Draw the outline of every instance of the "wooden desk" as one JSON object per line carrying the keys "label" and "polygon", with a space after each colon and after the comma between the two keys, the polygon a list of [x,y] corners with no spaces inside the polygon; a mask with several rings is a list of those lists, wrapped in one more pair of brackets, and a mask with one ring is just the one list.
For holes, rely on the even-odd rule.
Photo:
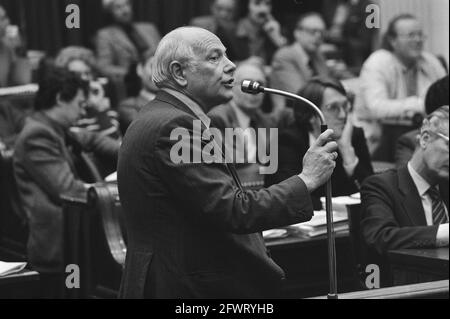
{"label": "wooden desk", "polygon": [[[449,281],[447,280],[441,281],[418,284],[371,290],[349,293],[339,295],[339,299],[449,299]],[[327,299],[326,295],[312,299]]]}
{"label": "wooden desk", "polygon": [[449,278],[449,248],[427,249],[410,249],[390,251],[388,253],[388,258],[391,268],[394,285],[400,285],[435,281]]}
{"label": "wooden desk", "polygon": [[12,275],[0,277],[0,299],[13,299],[34,298],[38,297],[37,293],[38,289],[39,279],[39,273],[35,271],[26,270],[26,269],[18,273]]}

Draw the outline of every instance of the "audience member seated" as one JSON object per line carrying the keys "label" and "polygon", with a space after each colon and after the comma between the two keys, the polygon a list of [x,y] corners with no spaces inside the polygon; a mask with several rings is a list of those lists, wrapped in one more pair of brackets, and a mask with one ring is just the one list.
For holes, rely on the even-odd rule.
{"label": "audience member seated", "polygon": [[55,60],[55,66],[65,68],[80,75],[82,79],[90,83],[90,88],[85,115],[78,120],[75,127],[94,132],[98,132],[103,135],[111,137],[115,139],[120,139],[121,135],[119,131],[118,113],[111,108],[111,100],[105,96],[105,90],[103,86],[107,84],[103,78],[98,79],[94,76],[96,61],[93,52],[88,49],[81,47],[71,46],[61,50]]}
{"label": "audience member seated", "polygon": [[5,9],[0,4],[0,87],[3,87],[27,84],[31,82],[31,67],[25,58],[18,56],[18,49],[22,45],[17,27],[10,25],[10,21]]}
{"label": "audience member seated", "polygon": [[249,56],[259,57],[265,65],[270,65],[273,55],[277,49],[287,44],[287,39],[283,36],[280,24],[272,15],[272,0],[249,0],[248,9],[248,16],[239,20],[237,28],[237,37],[246,43]]}
{"label": "audience member seated", "polygon": [[[449,105],[449,75],[436,82],[430,87],[426,96],[425,101],[425,111],[427,115],[431,114],[433,112],[438,108],[445,105]],[[395,157],[396,165],[399,168],[406,165],[411,158],[415,150],[418,145],[418,137],[420,133],[420,129],[416,129],[401,136],[397,141]]]}
{"label": "audience member seated", "polygon": [[103,74],[120,83],[123,79],[132,63],[138,63],[145,53],[150,50],[154,52],[160,40],[160,35],[158,30],[153,24],[147,23],[134,23],[132,6],[129,0],[103,0],[104,7],[110,21],[110,25],[98,31],[96,42],[96,48],[100,70]]}
{"label": "audience member seated", "polygon": [[244,42],[236,37],[236,31],[237,23],[236,18],[238,9],[239,1],[235,0],[211,0],[211,15],[198,17],[191,20],[190,25],[203,28],[217,35],[221,40],[227,49],[227,54],[230,60],[235,61],[240,61],[245,59],[249,56]]}
{"label": "audience member seated", "polygon": [[152,62],[154,54],[149,52],[139,63],[134,70],[139,79],[138,81],[141,88],[137,96],[131,97],[121,102],[118,109],[119,114],[120,126],[123,135],[124,135],[128,127],[134,119],[136,119],[140,109],[155,98],[158,90],[152,79]]}
{"label": "audience member seated", "polygon": [[[326,65],[325,57],[320,53],[320,48],[323,42],[323,36],[326,30],[326,25],[319,13],[307,13],[298,19],[294,33],[295,42],[291,46],[284,47],[277,51],[273,59],[272,66],[271,84],[274,88],[287,91],[293,93],[297,92],[314,76],[328,76],[330,72]],[[285,100],[283,97],[273,96],[275,108],[278,109],[285,107]]]}
{"label": "audience member seated", "polygon": [[[350,195],[359,192],[361,183],[369,176],[373,174],[373,170],[370,157],[366,143],[363,130],[353,125],[350,114],[351,106],[345,90],[340,82],[331,78],[320,78],[313,78],[298,94],[308,99],[318,106],[324,114],[328,127],[334,130],[337,143],[339,156],[336,162],[336,167],[332,176],[332,187],[334,196]],[[302,165],[299,159],[303,158],[309,147],[321,133],[320,123],[319,119],[309,107],[296,103],[294,106],[295,122],[287,128],[281,131],[279,135],[279,167],[276,174],[266,176],[266,185],[270,186],[302,171]],[[325,188],[321,187],[312,194],[314,208],[317,210],[322,208],[320,197],[325,196]]]}
{"label": "audience member seated", "polygon": [[108,137],[104,137],[97,133],[85,132],[73,133],[68,130],[83,115],[89,88],[89,84],[74,73],[58,68],[47,71],[46,76],[39,81],[39,90],[36,97],[36,113],[27,119],[24,127],[17,140],[13,161],[15,176],[22,205],[27,217],[30,231],[27,248],[28,260],[31,266],[41,273],[40,280],[47,291],[43,292],[46,297],[58,297],[60,282],[63,269],[62,234],[62,203],[60,198],[62,194],[82,195],[86,193],[87,186],[77,176],[71,156],[70,149],[76,148],[101,153],[107,155],[111,158],[117,158],[119,146],[118,142]]}
{"label": "audience member seated", "polygon": [[[435,56],[423,50],[425,38],[422,25],[417,18],[409,14],[403,14],[396,17],[390,22],[383,40],[382,49],[375,51],[364,64],[360,75],[364,102],[366,109],[359,116],[365,125],[366,137],[370,140],[381,142],[382,130],[381,121],[386,120],[396,123],[412,119],[415,114],[424,114],[424,100],[426,92],[432,83],[445,76],[446,72],[443,66]],[[375,150],[378,145],[372,146]]]}
{"label": "audience member seated", "polygon": [[368,0],[325,0],[324,5],[326,9],[330,8],[334,9],[330,21],[330,27],[327,33],[326,41],[337,45],[347,65],[352,69],[356,70],[358,75],[363,63],[369,56],[372,52],[373,42],[376,28],[368,28],[366,24],[368,15],[366,10],[372,1]]}
{"label": "audience member seated", "polygon": [[[233,150],[234,157],[232,162],[236,164],[254,163],[266,164],[264,160],[259,157],[258,150],[258,146],[263,145],[269,147],[271,141],[270,128],[276,128],[277,124],[274,117],[262,112],[261,108],[264,101],[264,95],[254,95],[243,93],[238,85],[233,88],[234,97],[230,102],[212,109],[208,114],[211,119],[211,126],[218,128],[222,134],[223,141],[226,135],[225,130],[228,128],[241,128],[240,134],[236,134],[232,145],[228,144],[224,145],[230,150]],[[246,79],[251,79],[259,82],[264,86],[267,81],[262,66],[255,64],[245,62],[237,66],[234,76],[236,82],[239,83]],[[258,128],[263,128],[267,129],[266,134],[258,134]],[[264,155],[268,154],[265,149]],[[225,142],[229,143],[229,138]]]}
{"label": "audience member seated", "polygon": [[0,101],[0,149],[13,149],[15,141],[18,135],[22,129],[24,124],[26,113],[21,111],[16,107],[7,101]]}
{"label": "audience member seated", "polygon": [[419,146],[407,166],[368,178],[362,186],[362,215],[361,229],[363,237],[368,245],[381,255],[385,255],[388,250],[415,248],[427,248],[448,246],[449,240],[448,215],[449,191],[448,187],[449,175],[449,106],[444,106],[435,111],[424,120],[420,133]]}

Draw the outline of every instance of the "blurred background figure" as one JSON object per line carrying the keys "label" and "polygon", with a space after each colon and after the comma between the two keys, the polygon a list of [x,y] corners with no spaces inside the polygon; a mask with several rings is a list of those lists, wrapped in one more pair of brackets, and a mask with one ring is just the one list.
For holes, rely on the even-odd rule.
{"label": "blurred background figure", "polygon": [[[373,147],[373,158],[393,161],[393,152],[397,138],[402,134],[414,128],[412,120],[415,115],[424,115],[424,103],[425,94],[432,83],[445,76],[446,71],[440,61],[433,54],[423,51],[425,36],[422,25],[416,17],[410,14],[401,14],[390,21],[389,25],[383,39],[382,49],[378,50],[371,54],[364,64],[360,75],[365,109],[359,116],[362,120],[366,120],[365,129],[369,130],[367,134],[374,135],[368,139],[375,141]],[[388,134],[383,132],[382,123],[388,121],[392,130]],[[409,126],[404,124],[409,121]]]}
{"label": "blurred background figure", "polygon": [[343,59],[348,66],[355,74],[359,74],[361,68],[363,63],[368,57],[372,53],[372,49],[374,45],[374,38],[376,34],[376,29],[366,27],[366,21],[368,14],[365,9],[372,3],[368,0],[326,0],[323,6],[325,10],[324,14],[329,22],[330,26],[326,35],[326,42],[335,44],[339,51],[339,57]]}
{"label": "blurred background figure", "polygon": [[[373,174],[373,170],[370,157],[363,130],[353,125],[351,115],[351,104],[348,98],[347,93],[339,81],[329,78],[319,78],[311,79],[297,94],[310,100],[322,110],[329,128],[334,130],[336,140],[339,147],[339,156],[336,162],[336,167],[332,176],[333,196],[339,196],[350,195],[358,192],[361,184],[365,178]],[[308,149],[320,134],[320,121],[309,107],[296,103],[293,107],[296,122],[279,132],[279,167],[277,173],[266,176],[266,185],[269,186],[277,183],[285,178],[302,171],[302,159]],[[320,197],[325,196],[325,188],[321,187],[312,194],[314,208],[317,210],[322,208]]]}
{"label": "blurred background figure", "polygon": [[0,87],[12,86],[30,83],[32,74],[31,67],[28,62],[23,56],[25,54],[24,49],[24,45],[21,39],[18,26],[10,24],[10,20],[5,9],[0,4]]}
{"label": "blurred background figure", "polygon": [[196,17],[190,21],[190,25],[200,27],[208,30],[218,36],[224,44],[227,49],[227,54],[231,61],[240,61],[245,59],[248,55],[246,44],[242,40],[237,38],[236,33],[237,21],[237,17],[239,2],[238,0],[211,0],[211,5],[210,9],[211,15]]}
{"label": "blurred background figure", "polygon": [[[430,86],[425,99],[425,112],[428,116],[441,106],[449,105],[449,76],[447,75]],[[399,168],[406,165],[411,158],[415,150],[418,146],[418,140],[420,133],[420,129],[415,129],[403,135],[398,139],[395,152],[395,162],[397,167]]]}
{"label": "blurred background figure", "polygon": [[[265,100],[264,95],[260,94],[256,95],[247,94],[242,92],[239,85],[236,85],[233,90],[233,98],[229,103],[214,108],[207,114],[211,119],[212,126],[218,128],[222,133],[222,138],[225,138],[225,128],[240,128],[243,130],[237,136],[232,145],[225,146],[236,153],[233,163],[241,164],[248,163],[255,163],[259,162],[258,153],[258,145],[264,145],[269,146],[271,137],[268,129],[272,127],[277,127],[277,124],[272,117],[262,112],[262,107]],[[257,81],[264,86],[268,82],[261,65],[245,62],[237,66],[234,77],[236,82],[239,83],[246,79]],[[267,128],[266,135],[258,135],[258,128]],[[254,129],[255,134],[246,129]],[[245,147],[236,147],[236,145],[245,145]],[[224,141],[229,143],[229,140]]]}
{"label": "blurred background figure", "polygon": [[[323,43],[323,38],[326,30],[326,26],[320,14],[316,13],[308,13],[298,18],[294,34],[295,41],[292,45],[284,47],[277,51],[273,59],[272,66],[271,84],[274,88],[287,91],[293,93],[297,92],[314,76],[327,76],[331,73],[326,64],[325,58],[320,50]],[[285,107],[285,101],[284,97],[274,96],[272,98],[276,109],[281,109]]]}
{"label": "blurred background figure", "polygon": [[251,56],[259,57],[264,65],[270,65],[273,55],[277,49],[287,44],[287,39],[282,33],[282,29],[280,24],[272,15],[272,0],[249,0],[248,5],[248,15],[239,21],[237,28],[237,36],[247,44],[248,48],[248,55]]}
{"label": "blurred background figure", "polygon": [[130,71],[126,78],[128,83],[133,83],[133,88],[130,88],[130,92],[134,94],[129,94],[131,97],[121,102],[118,107],[120,126],[123,136],[131,122],[136,119],[141,108],[154,99],[158,90],[152,79],[152,64],[154,52],[148,52],[138,64],[130,69]]}
{"label": "blurred background figure", "polygon": [[77,74],[84,80],[89,82],[90,88],[85,115],[80,118],[76,124],[76,128],[84,129],[117,139],[122,138],[119,129],[118,114],[115,110],[111,109],[111,100],[106,96],[105,89],[107,85],[107,79],[96,77],[96,59],[92,51],[83,47],[71,46],[61,50],[55,60],[55,66],[64,68]]}
{"label": "blurred background figure", "polygon": [[117,87],[119,99],[125,98],[125,90],[123,84],[123,79],[128,71],[131,64],[136,63],[142,58],[147,51],[154,51],[160,40],[160,34],[156,27],[150,23],[135,23],[133,20],[133,12],[131,0],[103,0],[103,5],[109,21],[109,25],[98,31],[96,42],[96,51],[98,58],[99,68],[103,75],[110,77]]}
{"label": "blurred background figure", "polygon": [[82,196],[86,196],[87,186],[79,179],[70,150],[76,148],[100,153],[113,159],[118,157],[119,143],[112,139],[98,134],[85,131],[73,132],[69,130],[83,114],[89,90],[89,83],[81,79],[77,74],[61,68],[55,68],[47,71],[44,77],[40,79],[35,108],[36,112],[26,120],[25,125],[17,140],[14,155],[14,171],[23,208],[26,213],[30,232],[27,247],[28,261],[32,268],[40,272],[40,280],[44,289],[42,297],[49,298],[61,297],[61,291],[63,283],[62,218],[62,208],[61,195],[66,194]]}

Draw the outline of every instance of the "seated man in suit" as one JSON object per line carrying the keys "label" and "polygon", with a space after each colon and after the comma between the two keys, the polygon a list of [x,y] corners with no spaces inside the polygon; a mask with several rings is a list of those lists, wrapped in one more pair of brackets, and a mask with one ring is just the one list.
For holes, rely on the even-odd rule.
{"label": "seated man in suit", "polygon": [[362,187],[362,216],[361,229],[363,237],[369,247],[375,249],[378,254],[383,256],[389,250],[407,248],[424,248],[448,246],[449,240],[448,208],[449,192],[448,186],[449,176],[449,106],[444,106],[435,111],[425,119],[421,128],[418,146],[412,158],[406,166],[368,178]]}
{"label": "seated man in suit", "polygon": [[[215,106],[226,103],[233,98],[235,65],[226,57],[225,48],[218,37],[203,28],[183,27],[170,32],[161,40],[155,55],[154,83],[161,89],[156,98],[143,108],[138,119],[129,127],[120,151],[118,170],[118,184],[128,238],[126,263],[122,279],[120,297],[127,298],[255,298],[278,296],[285,272],[269,257],[260,231],[309,220],[313,212],[309,193],[328,180],[335,165],[337,144],[330,139],[334,131],[328,130],[320,136],[305,156],[303,172],[269,188],[258,191],[244,191],[233,164],[226,161],[216,149],[219,142],[214,137],[207,112]],[[180,160],[180,151],[184,154]]]}
{"label": "seated man in suit", "polygon": [[[233,89],[234,98],[228,103],[214,108],[208,115],[211,119],[211,125],[219,129],[224,137],[226,128],[241,128],[243,131],[236,131],[236,138],[231,141],[228,139],[223,142],[231,142],[231,145],[225,145],[235,152],[234,163],[254,163],[269,164],[267,163],[262,163],[258,151],[258,146],[262,145],[269,146],[271,137],[269,129],[278,127],[274,117],[263,113],[261,109],[264,99],[264,95],[254,95],[243,93],[241,90],[240,85],[236,85]],[[236,83],[240,83],[246,79],[251,79],[260,83],[265,86],[267,80],[262,67],[251,63],[242,63],[237,68],[235,72],[235,79]],[[265,134],[259,134],[258,128],[266,129]],[[264,152],[269,149],[265,148]]]}
{"label": "seated man in suit", "polygon": [[[271,83],[274,88],[294,93],[298,92],[313,76],[327,76],[331,73],[326,64],[325,58],[320,51],[326,29],[326,25],[320,14],[316,13],[308,13],[299,17],[294,34],[295,41],[292,45],[284,47],[277,51],[272,62],[272,68]],[[285,98],[273,95],[274,107],[278,109],[285,107]]]}
{"label": "seated man in suit", "polygon": [[131,122],[136,119],[141,108],[153,100],[156,96],[158,89],[153,82],[151,64],[154,56],[154,52],[146,54],[136,67],[136,75],[139,79],[135,86],[141,86],[141,88],[137,96],[131,97],[121,102],[118,107],[120,126],[123,136],[131,123]]}
{"label": "seated man in suit", "polygon": [[[448,75],[443,78],[432,84],[427,93],[425,100],[425,111],[428,115],[435,111],[438,108],[445,105],[449,105],[449,77]],[[417,146],[417,138],[420,133],[419,128],[410,132],[406,133],[399,138],[396,145],[395,156],[395,160],[397,167],[401,167],[407,164],[411,158]]]}
{"label": "seated man in suit", "polygon": [[87,185],[80,180],[74,166],[74,162],[70,154],[70,147],[79,148],[108,156],[112,158],[117,157],[119,146],[119,142],[106,136],[102,136],[98,133],[77,131],[76,135],[69,132],[69,128],[76,123],[77,119],[83,115],[88,92],[89,84],[80,78],[76,74],[63,69],[52,69],[39,82],[39,90],[37,94],[35,107],[36,113],[26,119],[25,125],[17,140],[13,159],[14,171],[22,204],[27,217],[30,232],[27,246],[28,260],[33,268],[41,273],[41,281],[46,289],[43,293],[44,297],[58,297],[61,288],[60,275],[64,271],[62,245],[62,203],[60,198],[61,194],[68,194],[82,196],[86,195]]}
{"label": "seated man in suit", "polygon": [[217,35],[222,41],[227,48],[227,54],[232,61],[239,61],[247,58],[248,54],[245,44],[236,37],[236,28],[237,24],[236,17],[238,9],[239,1],[235,0],[211,0],[211,15],[196,17],[191,20],[190,25],[203,28]]}

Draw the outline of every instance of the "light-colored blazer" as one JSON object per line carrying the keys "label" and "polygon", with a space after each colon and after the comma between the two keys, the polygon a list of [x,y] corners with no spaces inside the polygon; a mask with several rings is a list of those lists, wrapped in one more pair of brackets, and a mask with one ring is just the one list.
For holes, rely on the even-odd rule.
{"label": "light-colored blazer", "polygon": [[[105,75],[111,77],[122,77],[126,74],[131,63],[139,61],[139,56],[136,48],[121,28],[117,26],[109,26],[98,31],[96,39],[96,50],[98,57],[99,70]],[[135,23],[134,26],[146,42],[151,50],[156,48],[161,38],[160,33],[154,25],[149,23]]]}

